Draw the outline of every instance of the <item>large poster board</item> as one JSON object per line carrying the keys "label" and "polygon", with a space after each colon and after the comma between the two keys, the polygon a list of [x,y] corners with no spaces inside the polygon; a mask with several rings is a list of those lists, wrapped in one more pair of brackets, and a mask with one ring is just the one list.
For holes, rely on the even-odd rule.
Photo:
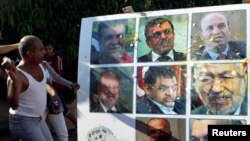
{"label": "large poster board", "polygon": [[233,5],[158,11],[91,17],[82,19],[79,50],[78,71],[78,81],[81,87],[77,95],[78,129],[78,140],[99,141],[143,141],[152,140],[157,137],[172,140],[189,141],[201,138],[206,139],[207,124],[250,124],[248,93],[249,85],[248,78],[249,74],[248,69],[249,47],[250,36],[248,36],[249,12],[250,5],[246,4],[240,5]]}

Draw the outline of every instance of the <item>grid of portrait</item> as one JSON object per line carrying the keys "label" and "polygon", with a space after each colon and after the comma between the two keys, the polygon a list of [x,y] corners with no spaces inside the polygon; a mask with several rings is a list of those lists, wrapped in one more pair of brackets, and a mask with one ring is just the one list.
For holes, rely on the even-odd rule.
{"label": "grid of portrait", "polygon": [[[166,140],[194,141],[207,138],[207,125],[223,125],[231,124],[236,125],[247,124],[248,114],[248,87],[247,32],[247,9],[240,5],[223,7],[230,9],[221,11],[221,7],[200,9],[189,9],[191,13],[180,10],[151,11],[150,13],[121,15],[115,15],[92,19],[89,25],[92,29],[87,28],[82,24],[86,33],[81,40],[91,40],[91,47],[86,49],[86,43],[82,45],[80,40],[79,66],[78,76],[82,86],[86,84],[78,96],[78,110],[87,115],[80,119],[78,125],[83,127],[78,130],[79,138],[86,138],[90,141],[104,140],[145,141]],[[89,50],[83,55],[82,50]]]}

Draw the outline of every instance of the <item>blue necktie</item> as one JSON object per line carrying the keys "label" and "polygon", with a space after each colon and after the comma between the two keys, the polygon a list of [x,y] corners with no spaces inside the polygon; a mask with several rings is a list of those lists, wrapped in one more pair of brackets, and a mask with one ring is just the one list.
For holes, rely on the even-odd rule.
{"label": "blue necktie", "polygon": [[158,58],[157,61],[159,62],[163,62],[172,61],[172,59],[168,56],[162,56]]}
{"label": "blue necktie", "polygon": [[108,108],[107,113],[116,113],[114,110],[109,109]]}

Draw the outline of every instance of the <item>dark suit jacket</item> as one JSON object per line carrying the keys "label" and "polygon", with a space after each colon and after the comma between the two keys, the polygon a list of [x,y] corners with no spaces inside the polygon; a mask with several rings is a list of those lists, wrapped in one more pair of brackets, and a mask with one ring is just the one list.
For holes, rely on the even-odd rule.
{"label": "dark suit jacket", "polygon": [[[148,98],[149,97],[145,95],[143,96],[138,100],[137,99],[136,106],[136,111],[137,113],[152,114],[164,114],[157,105],[156,105]],[[174,110],[172,110],[178,114],[185,114],[185,103],[181,103],[181,101],[177,101],[179,102],[175,102]],[[182,108],[181,109],[183,110],[177,110],[180,109],[175,107],[180,107],[180,104]]]}
{"label": "dark suit jacket", "polygon": [[[173,48],[174,60],[175,61],[182,61],[186,60],[186,55],[184,53],[178,52],[176,52]],[[138,62],[152,62],[152,50],[151,52],[138,58]]]}
{"label": "dark suit jacket", "polygon": [[[226,54],[226,59],[242,59],[246,58],[246,43],[242,41],[229,41],[229,48],[227,56]],[[206,47],[204,46],[202,46],[199,50],[195,51],[196,60],[210,60],[212,59],[206,50]]]}
{"label": "dark suit jacket", "polygon": [[[90,111],[93,112],[103,112],[104,114],[104,110],[101,105],[99,101],[95,101],[97,102],[92,103],[90,107]],[[119,104],[115,105],[115,106],[117,110],[117,113],[132,113],[131,110],[130,110],[123,106]]]}

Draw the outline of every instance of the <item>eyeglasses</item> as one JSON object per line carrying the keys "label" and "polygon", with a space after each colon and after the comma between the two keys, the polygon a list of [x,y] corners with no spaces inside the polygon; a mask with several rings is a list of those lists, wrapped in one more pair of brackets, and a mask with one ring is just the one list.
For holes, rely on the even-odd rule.
{"label": "eyeglasses", "polygon": [[103,90],[119,90],[121,88],[118,86],[109,86],[102,84],[101,87]]}
{"label": "eyeglasses", "polygon": [[168,87],[164,86],[161,86],[157,87],[151,86],[151,88],[156,88],[158,92],[159,91],[161,93],[166,93],[170,90],[172,89],[172,91],[177,91],[178,90],[178,86],[176,85]]}
{"label": "eyeglasses", "polygon": [[221,74],[219,74],[219,76],[215,76],[211,74],[200,74],[202,75],[198,77],[198,82],[199,80],[200,84],[205,85],[211,85],[214,81],[215,78],[218,77],[219,81],[219,82],[223,82],[226,83],[236,78],[243,78],[242,76],[235,71],[229,71],[225,72]]}
{"label": "eyeglasses", "polygon": [[159,134],[169,134],[164,131],[160,129],[150,129],[152,130],[148,130],[148,135]]}
{"label": "eyeglasses", "polygon": [[162,31],[158,31],[151,33],[153,34],[146,37],[160,38],[161,38],[162,33],[163,34],[166,36],[167,36],[173,33],[173,30],[171,29],[166,29]]}
{"label": "eyeglasses", "polygon": [[114,39],[114,38],[117,39],[124,39],[125,37],[125,33],[120,33],[118,34],[113,35],[115,34],[113,34],[103,35],[103,38],[101,38],[105,41],[108,41]]}

